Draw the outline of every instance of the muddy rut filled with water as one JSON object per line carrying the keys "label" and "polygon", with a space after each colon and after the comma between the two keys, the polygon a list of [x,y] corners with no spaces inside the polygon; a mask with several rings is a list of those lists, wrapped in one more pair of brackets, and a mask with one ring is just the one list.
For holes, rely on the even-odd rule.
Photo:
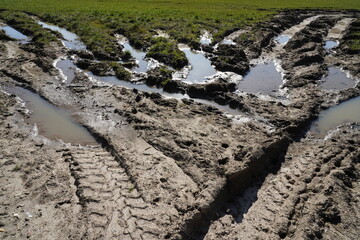
{"label": "muddy rut filled with water", "polygon": [[[97,58],[86,47],[75,34],[34,17],[34,22],[56,34],[60,41],[50,43],[45,49],[33,44],[32,38],[1,21],[0,28],[4,30],[0,40],[0,157],[1,170],[0,219],[0,239],[270,239],[360,239],[360,209],[360,84],[360,53],[348,50],[347,42],[351,29],[359,29],[360,12],[300,11],[285,11],[256,27],[234,31],[221,42],[213,42],[208,31],[201,36],[201,48],[195,50],[183,45],[178,46],[187,56],[189,64],[181,69],[174,69],[148,56],[145,50],[134,49],[124,36],[117,36],[119,49],[129,52],[131,64],[120,58],[116,63],[125,65],[126,74],[118,74],[117,65]],[[241,35],[251,32],[255,36],[251,42],[242,42]]]}

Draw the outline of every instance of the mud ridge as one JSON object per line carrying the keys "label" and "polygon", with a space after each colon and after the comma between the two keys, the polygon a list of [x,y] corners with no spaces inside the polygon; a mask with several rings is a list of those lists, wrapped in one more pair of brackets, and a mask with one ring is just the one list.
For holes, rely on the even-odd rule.
{"label": "mud ridge", "polygon": [[266,177],[269,173],[278,171],[285,156],[288,148],[292,141],[286,137],[274,143],[264,149],[260,156],[254,158],[244,170],[236,173],[229,177],[225,186],[221,190],[210,205],[203,209],[198,209],[201,211],[191,219],[188,220],[182,228],[183,239],[203,239],[207,232],[211,222],[217,219],[235,199],[253,185],[254,182],[258,183],[264,181]]}

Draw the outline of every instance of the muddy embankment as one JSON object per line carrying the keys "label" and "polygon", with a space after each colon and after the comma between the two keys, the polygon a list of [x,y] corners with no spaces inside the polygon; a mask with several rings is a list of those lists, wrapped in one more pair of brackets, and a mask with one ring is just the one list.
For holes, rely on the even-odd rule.
{"label": "muddy embankment", "polygon": [[[359,18],[359,12],[286,11],[268,22],[242,32],[253,36],[246,43],[240,34],[234,45],[207,45],[208,55],[217,69],[243,74],[257,64],[272,60],[279,73],[281,85],[276,86],[270,93],[252,93],[242,90],[239,82],[215,76],[212,82],[199,84],[161,78],[167,71],[159,71],[154,79],[160,78],[165,91],[140,84],[121,81],[114,76],[121,76],[118,65],[103,63],[108,71],[87,72],[89,66],[75,67],[85,58],[92,58],[91,53],[54,42],[40,51],[31,42],[25,43],[8,39],[1,40],[0,66],[2,122],[2,149],[4,191],[16,200],[10,203],[6,193],[0,196],[3,204],[0,221],[5,239],[19,238],[44,239],[51,233],[53,239],[195,239],[290,238],[353,237],[359,234],[356,227],[360,217],[356,212],[358,163],[359,128],[357,124],[344,125],[324,139],[306,131],[323,110],[360,94],[356,78],[360,77],[355,65],[359,63],[359,54],[346,50],[346,37],[353,22]],[[56,106],[66,110],[74,121],[85,127],[92,140],[92,146],[83,142],[71,144],[43,137],[40,122],[37,130],[33,128],[25,108],[31,108],[31,99],[23,105],[12,95],[6,95],[15,86],[29,89]],[[321,83],[330,66],[347,69],[354,84],[346,89],[323,89]],[[339,41],[340,46],[328,52],[323,46],[326,40]],[[60,58],[77,60],[61,69],[57,69]],[[152,73],[139,74],[133,73],[134,81],[146,81]],[[286,43],[275,41],[276,36],[289,36]],[[224,68],[218,66],[222,61],[232,66]],[[188,95],[166,93],[167,90]],[[201,101],[199,97],[214,101]]]}

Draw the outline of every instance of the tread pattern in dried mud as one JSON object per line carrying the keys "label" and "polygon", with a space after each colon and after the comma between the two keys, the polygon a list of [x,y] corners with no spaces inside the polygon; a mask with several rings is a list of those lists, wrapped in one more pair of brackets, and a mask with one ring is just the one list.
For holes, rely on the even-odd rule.
{"label": "tread pattern in dried mud", "polygon": [[83,207],[84,216],[87,223],[87,228],[86,239],[158,239],[157,227],[154,222],[154,218],[149,206],[144,201],[132,182],[126,172],[113,157],[106,151],[100,147],[94,148],[78,149],[72,149],[64,152],[63,156],[69,164],[70,170],[75,180],[79,202]]}
{"label": "tread pattern in dried mud", "polygon": [[[241,215],[236,214],[237,208],[246,204],[246,196],[239,200],[238,205],[231,209],[232,213],[228,214],[213,223],[204,239],[233,239],[237,237],[253,239],[308,239],[321,238],[327,236],[330,240],[334,235],[333,226],[343,222],[337,228],[347,225],[347,221],[352,218],[351,214],[358,213],[348,213],[349,209],[356,210],[356,204],[348,204],[346,199],[356,198],[353,194],[353,185],[356,181],[355,165],[360,153],[359,151],[354,151],[355,147],[347,146],[342,142],[338,143],[334,138],[335,143],[329,140],[323,144],[310,141],[295,143],[291,146],[286,157],[286,161],[277,174],[268,176],[265,182],[257,191],[257,200],[252,199],[253,203],[249,210],[245,213],[240,211]],[[352,239],[356,234],[350,230],[341,232],[341,239]]]}

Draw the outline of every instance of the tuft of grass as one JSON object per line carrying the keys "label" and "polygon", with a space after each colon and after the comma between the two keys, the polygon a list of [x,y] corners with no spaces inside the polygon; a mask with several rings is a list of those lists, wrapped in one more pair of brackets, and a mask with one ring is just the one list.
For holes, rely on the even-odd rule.
{"label": "tuft of grass", "polygon": [[176,42],[175,42],[163,37],[160,37],[152,39],[152,45],[149,50],[146,56],[149,57],[153,58],[163,63],[171,66],[177,69],[180,69],[188,64],[188,61],[184,52],[180,51],[177,46]]}
{"label": "tuft of grass", "polygon": [[124,68],[120,63],[116,62],[111,62],[110,64],[112,67],[115,73],[115,76],[119,79],[127,81],[130,81],[131,79],[131,73]]}
{"label": "tuft of grass", "polygon": [[12,172],[17,172],[21,170],[21,166],[17,165],[12,169]]}
{"label": "tuft of grass", "polygon": [[2,52],[6,51],[6,46],[4,44],[0,43],[0,52]]}

